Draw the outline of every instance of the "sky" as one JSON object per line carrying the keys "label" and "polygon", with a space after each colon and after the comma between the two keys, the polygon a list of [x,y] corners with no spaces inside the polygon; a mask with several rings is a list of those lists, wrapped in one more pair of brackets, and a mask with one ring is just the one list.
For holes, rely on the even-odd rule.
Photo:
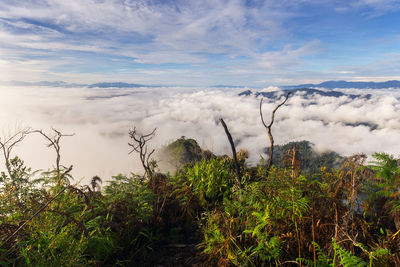
{"label": "sky", "polygon": [[316,83],[327,80],[376,81],[400,79],[400,0],[394,0],[241,0],[166,0],[162,1],[144,0],[14,0],[0,0],[0,82],[19,81],[64,81],[73,83],[122,82],[176,86],[208,86],[220,84],[254,86],[286,85],[304,83]]}
{"label": "sky", "polygon": [[[167,0],[163,1],[141,0],[26,0],[22,1],[0,0],[0,141],[27,127],[52,135],[52,127],[66,134],[75,134],[61,139],[61,164],[74,166],[72,173],[76,180],[89,181],[92,176],[98,175],[105,180],[119,173],[143,173],[137,155],[130,155],[128,130],[134,127],[145,133],[158,128],[150,146],[158,150],[180,137],[195,138],[201,146],[220,155],[230,153],[230,147],[219,119],[224,118],[239,149],[248,149],[250,157],[247,163],[254,164],[265,154],[269,141],[259,117],[260,97],[238,95],[244,90],[276,92],[276,98],[264,100],[263,110],[267,119],[280,99],[280,86],[307,83],[317,83],[328,80],[367,81],[400,80],[400,0],[268,0],[262,1],[214,0]],[[311,141],[317,151],[335,151],[345,156],[360,153],[386,152],[398,156],[400,151],[400,93],[399,89],[360,90],[348,88],[335,90],[348,94],[361,95],[355,98],[347,95],[336,97],[316,95],[310,98],[300,93],[294,94],[279,110],[272,130],[276,144],[305,140]],[[37,134],[30,134],[11,154],[20,156],[34,170],[46,170],[54,168],[55,156],[45,139]],[[90,88],[83,85],[100,82],[124,82],[155,86],[132,88]],[[27,87],[15,82],[59,81],[74,84],[66,87],[32,85]],[[5,169],[0,156],[0,171]],[[213,85],[229,85],[233,87],[217,87]]]}

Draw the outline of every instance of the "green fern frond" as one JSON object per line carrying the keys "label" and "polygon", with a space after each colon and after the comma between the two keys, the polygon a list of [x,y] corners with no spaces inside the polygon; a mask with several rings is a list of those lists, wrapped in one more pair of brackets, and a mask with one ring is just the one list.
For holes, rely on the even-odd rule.
{"label": "green fern frond", "polygon": [[[352,254],[352,253],[341,247],[337,244],[335,239],[333,237],[333,246],[335,253],[335,254],[339,259],[340,260],[340,264],[345,267],[360,267],[367,266],[367,263],[360,258]],[[335,263],[336,262],[332,263],[335,264]]]}

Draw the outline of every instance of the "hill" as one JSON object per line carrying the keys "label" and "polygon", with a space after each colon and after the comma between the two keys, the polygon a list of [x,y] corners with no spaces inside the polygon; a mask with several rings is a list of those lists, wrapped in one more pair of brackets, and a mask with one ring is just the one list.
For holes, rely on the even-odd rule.
{"label": "hill", "polygon": [[204,158],[210,158],[214,156],[213,153],[207,150],[203,150],[199,145],[196,140],[192,139],[187,139],[184,135],[182,137],[174,141],[163,148],[161,150],[159,153],[160,162],[159,163],[161,169],[164,170],[174,171],[178,169],[184,165],[190,163],[194,163]]}
{"label": "hill", "polygon": [[[287,153],[287,151],[295,147],[300,153],[300,168],[303,174],[309,174],[318,173],[323,166],[328,170],[339,169],[343,162],[344,162],[345,158],[335,152],[331,151],[322,152],[318,152],[313,148],[313,144],[308,141],[302,141],[290,142],[283,145],[278,145],[274,146],[273,162],[276,166],[283,167],[284,158]],[[266,149],[266,152],[269,153],[269,149]]]}

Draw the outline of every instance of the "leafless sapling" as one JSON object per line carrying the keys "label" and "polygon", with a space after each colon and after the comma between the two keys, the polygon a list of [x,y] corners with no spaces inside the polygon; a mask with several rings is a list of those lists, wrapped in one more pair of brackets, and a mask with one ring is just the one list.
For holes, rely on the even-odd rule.
{"label": "leafless sapling", "polygon": [[153,131],[147,134],[142,134],[137,131],[136,127],[134,127],[134,129],[129,131],[129,137],[131,138],[132,142],[127,144],[133,149],[128,153],[131,154],[132,152],[136,152],[139,154],[140,160],[145,171],[145,174],[151,179],[154,173],[154,161],[151,160],[151,156],[155,151],[155,149],[149,150],[147,144],[155,135],[156,128],[153,129]]}
{"label": "leafless sapling", "polygon": [[29,127],[25,129],[21,130],[18,131],[14,134],[9,137],[0,138],[0,149],[2,150],[4,158],[7,171],[10,178],[12,179],[13,173],[12,173],[10,160],[12,149],[18,144],[23,141],[26,136],[32,132]]}
{"label": "leafless sapling", "polygon": [[292,92],[288,92],[285,97],[284,101],[277,105],[272,112],[271,119],[270,123],[268,125],[265,123],[262,111],[262,108],[263,98],[261,99],[259,108],[261,120],[263,124],[267,131],[268,136],[270,141],[270,152],[267,164],[267,170],[269,171],[271,167],[274,148],[274,139],[271,130],[271,128],[274,122],[275,117],[275,113],[281,106],[285,104],[289,97],[291,93]]}
{"label": "leafless sapling", "polygon": [[53,132],[54,130],[54,135],[50,135],[45,133],[41,130],[34,131],[40,134],[46,139],[49,141],[48,147],[53,147],[56,153],[56,169],[57,181],[61,181],[61,167],[60,163],[61,159],[61,155],[60,150],[61,150],[60,141],[62,137],[74,136],[74,134],[63,134],[58,130],[52,128]]}

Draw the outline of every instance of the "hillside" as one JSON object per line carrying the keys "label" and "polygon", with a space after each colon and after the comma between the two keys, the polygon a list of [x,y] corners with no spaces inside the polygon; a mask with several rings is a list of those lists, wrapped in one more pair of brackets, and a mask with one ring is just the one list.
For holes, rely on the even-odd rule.
{"label": "hillside", "polygon": [[187,164],[193,164],[203,159],[209,159],[216,156],[212,152],[207,150],[203,150],[198,144],[196,140],[182,136],[182,137],[172,142],[166,146],[162,148],[158,153],[159,162],[158,164],[161,169],[167,171],[169,170],[173,172],[179,169],[183,166]]}
{"label": "hillside", "polygon": [[[336,152],[330,151],[319,153],[314,150],[311,143],[308,141],[298,141],[296,142],[291,142],[287,144],[283,145],[276,145],[274,152],[273,161],[275,165],[280,167],[284,167],[283,163],[285,156],[289,150],[293,148],[297,148],[299,152],[301,160],[301,166],[300,166],[302,173],[310,175],[314,173],[318,173],[323,166],[330,171],[334,169],[339,169],[345,160],[345,158],[341,156]],[[266,149],[266,153],[269,154],[269,149]]]}

